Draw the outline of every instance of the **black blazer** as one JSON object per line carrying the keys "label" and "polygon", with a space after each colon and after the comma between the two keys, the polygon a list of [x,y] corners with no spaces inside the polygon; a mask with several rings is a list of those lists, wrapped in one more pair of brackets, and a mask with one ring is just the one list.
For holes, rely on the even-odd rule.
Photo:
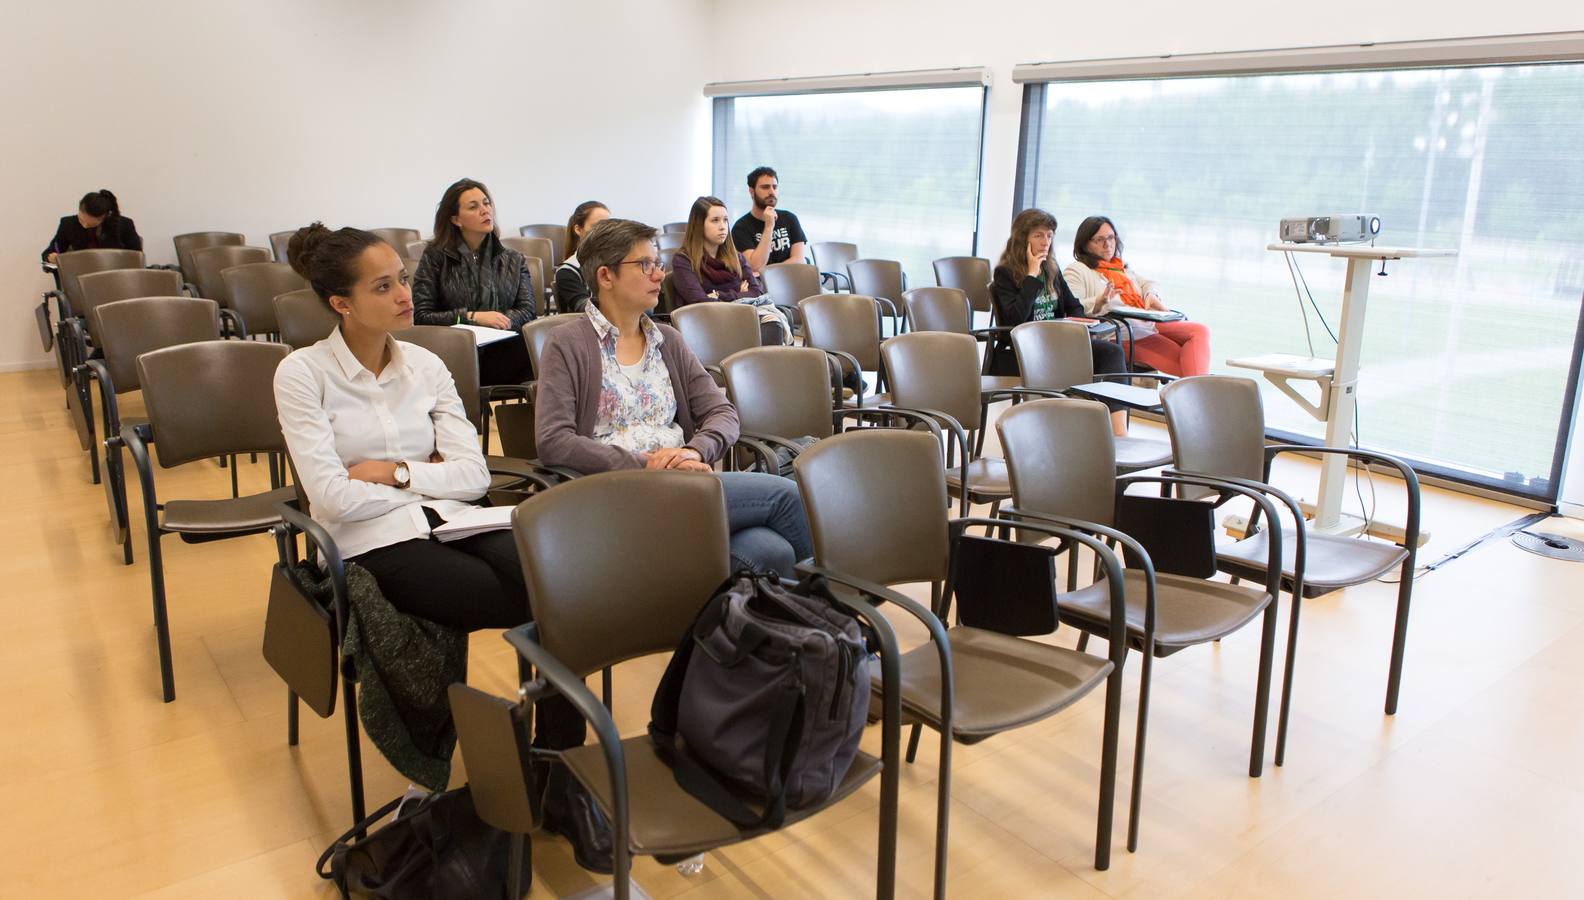
{"label": "black blazer", "polygon": [[[1015,274],[1005,266],[997,266],[993,274],[991,289],[996,315],[996,325],[1010,328],[1032,320],[1035,301],[1045,288],[1038,278],[1021,273]],[[1058,269],[1052,276],[1056,295],[1055,318],[1082,317],[1086,315],[1082,304],[1070,289]],[[1015,352],[1008,336],[997,339],[990,368],[992,374],[1019,375]]]}
{"label": "black blazer", "polygon": [[448,325],[462,321],[464,312],[482,310],[496,311],[506,314],[514,331],[534,319],[537,313],[531,276],[523,254],[501,244],[498,238],[490,236],[489,270],[481,274],[491,282],[487,285],[478,284],[460,256],[467,251],[465,245],[444,251],[432,245],[425,250],[412,281],[415,324]]}
{"label": "black blazer", "polygon": [[[84,229],[75,214],[61,218],[56,232],[50,243],[41,253],[41,260],[47,262],[50,253],[61,253],[86,249],[117,249],[142,250],[143,243],[131,218],[123,216],[108,217],[97,229]],[[99,231],[104,231],[104,237],[100,236]]]}

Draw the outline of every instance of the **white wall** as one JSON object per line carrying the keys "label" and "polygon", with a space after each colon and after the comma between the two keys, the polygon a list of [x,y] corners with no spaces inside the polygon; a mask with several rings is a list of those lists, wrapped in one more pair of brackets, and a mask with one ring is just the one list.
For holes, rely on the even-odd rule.
{"label": "white wall", "polygon": [[[1240,0],[1183,3],[1178,0],[1125,0],[1106,6],[999,0],[798,0],[795,15],[778,15],[768,24],[762,6],[737,0],[714,0],[718,46],[735,46],[745,51],[719,54],[709,69],[709,81],[727,81],[969,66],[990,66],[994,79],[988,98],[982,190],[980,255],[995,257],[1006,240],[1012,209],[1023,89],[1011,81],[1013,65],[1021,63],[1155,55],[1253,50],[1352,43],[1453,38],[1584,29],[1584,4],[1571,0],[1516,0],[1501,4],[1448,3],[1443,0],[1406,0],[1362,6]],[[781,202],[796,212],[798,186],[782,184]],[[1058,217],[1080,213],[1056,210]]]}
{"label": "white wall", "polygon": [[682,218],[691,199],[709,188],[710,110],[704,97],[707,1],[550,3],[515,0],[272,0],[258,3],[93,0],[58,4],[8,4],[0,17],[0,123],[0,182],[5,211],[0,216],[0,371],[46,364],[29,311],[49,282],[36,263],[56,224],[89,189],[109,188],[139,227],[150,262],[174,262],[172,234],[211,229],[244,232],[251,244],[267,246],[267,234],[319,219],[337,225],[418,227],[428,235],[439,195],[457,177],[476,177],[491,186],[504,232],[532,222],[564,222],[576,202],[598,197],[620,214],[658,223]]}

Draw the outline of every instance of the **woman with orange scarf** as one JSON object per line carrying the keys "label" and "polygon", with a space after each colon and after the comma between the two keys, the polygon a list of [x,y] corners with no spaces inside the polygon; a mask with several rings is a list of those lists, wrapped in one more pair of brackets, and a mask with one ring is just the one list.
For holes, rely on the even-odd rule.
{"label": "woman with orange scarf", "polygon": [[[1103,216],[1091,216],[1079,224],[1074,241],[1074,261],[1063,270],[1064,278],[1089,315],[1100,316],[1112,308],[1121,307],[1163,311],[1167,309],[1151,281],[1136,274],[1121,258],[1122,243],[1111,220]],[[1210,340],[1208,328],[1201,323],[1185,321],[1155,322],[1131,318],[1134,360],[1166,374],[1183,377],[1206,374],[1209,368]]]}

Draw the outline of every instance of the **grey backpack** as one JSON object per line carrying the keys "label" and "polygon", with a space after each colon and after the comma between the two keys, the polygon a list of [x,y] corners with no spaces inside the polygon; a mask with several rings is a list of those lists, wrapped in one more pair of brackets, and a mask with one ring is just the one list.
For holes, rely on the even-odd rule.
{"label": "grey backpack", "polygon": [[[816,577],[789,589],[773,576],[742,572],[725,582],[701,612],[673,656],[659,684],[652,707],[649,735],[685,790],[739,827],[750,830],[779,828],[787,811],[820,803],[832,796],[856,755],[869,707],[870,678],[864,634],[857,620],[834,601],[824,580]],[[764,804],[758,813],[746,801]]]}

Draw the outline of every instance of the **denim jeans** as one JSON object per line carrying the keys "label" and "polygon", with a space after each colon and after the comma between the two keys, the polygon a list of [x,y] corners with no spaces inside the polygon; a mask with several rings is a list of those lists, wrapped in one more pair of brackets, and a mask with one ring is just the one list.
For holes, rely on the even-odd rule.
{"label": "denim jeans", "polygon": [[810,530],[797,485],[789,479],[762,473],[723,472],[718,474],[724,493],[730,532],[730,551],[734,568],[747,566],[759,571],[773,571],[784,577],[795,577],[795,563],[813,556]]}

